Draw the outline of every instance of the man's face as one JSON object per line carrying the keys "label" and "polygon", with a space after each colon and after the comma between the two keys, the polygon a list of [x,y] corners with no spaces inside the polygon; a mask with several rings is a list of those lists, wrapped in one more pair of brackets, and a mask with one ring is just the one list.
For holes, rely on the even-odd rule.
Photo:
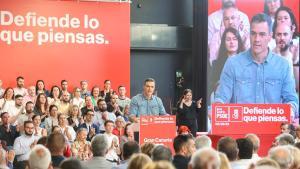
{"label": "man's face", "polygon": [[266,0],[268,8],[269,8],[269,12],[272,14],[275,14],[277,10],[280,6],[280,0]]}
{"label": "man's face", "polygon": [[281,133],[289,133],[290,131],[287,123],[286,125],[282,125],[281,128]]}
{"label": "man's face", "polygon": [[114,124],[109,122],[109,123],[106,124],[105,129],[106,133],[112,133],[114,126]]}
{"label": "man's face", "polygon": [[16,106],[22,106],[23,101],[23,97],[19,97],[15,99],[15,102]]}
{"label": "man's face", "polygon": [[63,126],[65,125],[67,120],[65,115],[60,115],[58,121],[59,119],[59,124]]}
{"label": "man's face", "polygon": [[65,82],[62,82],[61,86],[62,90],[67,90],[68,86],[68,82],[64,81]]}
{"label": "man's face", "polygon": [[82,91],[83,90],[87,90],[88,84],[86,81],[82,81],[81,84]]}
{"label": "man's face", "polygon": [[9,114],[8,113],[4,113],[6,114],[2,115],[1,119],[3,124],[6,125],[7,125],[10,118]]}
{"label": "man's face", "polygon": [[24,87],[24,79],[21,79],[21,78],[17,80],[17,87],[21,88]]}
{"label": "man's face", "polygon": [[237,29],[238,27],[238,22],[239,18],[238,20],[237,9],[232,7],[231,8],[225,9],[223,15],[223,20],[225,28],[227,28],[231,27]]}
{"label": "man's face", "polygon": [[27,93],[31,96],[35,96],[36,92],[36,90],[34,86],[30,86],[27,91],[29,92]]}
{"label": "man's face", "polygon": [[88,111],[86,115],[86,122],[90,123],[91,122],[93,121],[94,113],[95,112],[89,111]]}
{"label": "man's face", "polygon": [[30,103],[26,104],[25,110],[26,108],[26,113],[29,114],[33,112],[34,108],[34,104]]}
{"label": "man's face", "polygon": [[124,87],[120,87],[118,91],[119,95],[121,96],[125,96],[126,94],[126,88]]}
{"label": "man's face", "polygon": [[281,24],[277,26],[275,34],[275,39],[277,47],[279,47],[280,51],[283,52],[289,49],[290,44],[292,40],[292,32],[290,28],[290,26],[283,24]]}
{"label": "man's face", "polygon": [[267,22],[264,22],[256,23],[255,22],[251,24],[250,40],[252,53],[255,55],[258,55],[264,53],[268,51],[268,44],[271,39],[271,32],[269,32],[269,30]]}
{"label": "man's face", "polygon": [[70,94],[66,92],[64,94],[63,92],[62,98],[64,102],[69,102],[70,100]]}
{"label": "man's face", "polygon": [[98,103],[98,107],[101,112],[105,112],[107,109],[107,105],[105,101],[101,101]]}
{"label": "man's face", "polygon": [[33,123],[28,123],[24,126],[25,134],[28,136],[32,136],[34,129],[34,127]]}
{"label": "man's face", "polygon": [[144,90],[144,94],[147,96],[149,96],[153,95],[155,88],[155,82],[147,81],[149,82],[146,82],[143,88]]}

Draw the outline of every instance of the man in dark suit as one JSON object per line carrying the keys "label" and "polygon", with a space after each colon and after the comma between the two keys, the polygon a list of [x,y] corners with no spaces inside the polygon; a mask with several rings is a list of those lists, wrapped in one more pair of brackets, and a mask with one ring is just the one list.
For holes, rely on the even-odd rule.
{"label": "man in dark suit", "polygon": [[88,132],[87,139],[89,141],[93,140],[92,139],[95,135],[100,133],[99,127],[95,124],[93,123],[94,119],[93,120],[94,116],[94,112],[92,110],[88,110],[85,116],[84,117],[84,123],[83,123],[78,127],[81,128],[86,128]]}
{"label": "man in dark suit", "polygon": [[6,142],[7,146],[13,146],[14,142],[14,141],[19,135],[19,131],[18,127],[14,126],[9,123],[10,116],[9,116],[8,112],[2,112],[1,115],[2,125],[0,125],[0,140],[2,140]]}

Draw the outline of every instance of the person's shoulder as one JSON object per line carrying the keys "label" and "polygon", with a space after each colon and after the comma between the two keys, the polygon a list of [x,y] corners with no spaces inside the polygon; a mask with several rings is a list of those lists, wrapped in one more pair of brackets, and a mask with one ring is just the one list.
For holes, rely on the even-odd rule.
{"label": "person's shoulder", "polygon": [[140,99],[142,98],[142,94],[140,93],[138,94],[134,96],[133,96],[131,100],[135,100]]}
{"label": "person's shoulder", "polygon": [[210,19],[214,19],[212,18],[218,17],[223,14],[222,10],[220,9],[216,11],[215,11],[208,16],[209,18]]}

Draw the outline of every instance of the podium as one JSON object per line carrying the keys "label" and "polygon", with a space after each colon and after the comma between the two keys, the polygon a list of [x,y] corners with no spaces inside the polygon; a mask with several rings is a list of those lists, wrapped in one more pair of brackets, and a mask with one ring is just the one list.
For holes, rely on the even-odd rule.
{"label": "podium", "polygon": [[164,145],[168,147],[174,152],[173,147],[173,140],[176,136],[176,116],[141,116],[140,119],[140,124],[139,141],[140,145],[141,145],[148,142],[156,144],[160,144]]}

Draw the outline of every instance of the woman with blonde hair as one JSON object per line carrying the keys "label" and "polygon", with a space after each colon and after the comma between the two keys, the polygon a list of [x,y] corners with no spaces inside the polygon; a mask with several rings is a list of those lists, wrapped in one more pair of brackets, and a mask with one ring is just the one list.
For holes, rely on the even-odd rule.
{"label": "woman with blonde hair", "polygon": [[219,151],[219,155],[221,162],[221,164],[220,169],[231,169],[231,166],[229,161],[227,157],[224,153],[220,152]]}
{"label": "woman with blonde hair", "polygon": [[170,162],[166,161],[159,161],[157,162],[152,162],[147,164],[142,168],[145,169],[175,169],[175,168]]}
{"label": "woman with blonde hair", "polygon": [[81,114],[80,111],[79,106],[77,105],[73,105],[70,110],[69,115],[69,117],[67,119],[70,126],[73,127],[73,128],[76,132],[77,130],[80,125],[80,124],[84,123],[84,121],[80,114]]}
{"label": "woman with blonde hair", "polygon": [[144,166],[149,163],[153,161],[146,155],[141,153],[137,154],[135,154],[131,157],[129,162],[128,167],[127,169],[143,169],[143,165]]}
{"label": "woman with blonde hair", "polygon": [[72,154],[73,156],[78,158],[82,160],[88,160],[92,155],[91,148],[91,144],[90,142],[86,140],[88,134],[86,129],[84,128],[80,128],[79,130],[78,128],[76,139],[72,144],[71,147]]}

